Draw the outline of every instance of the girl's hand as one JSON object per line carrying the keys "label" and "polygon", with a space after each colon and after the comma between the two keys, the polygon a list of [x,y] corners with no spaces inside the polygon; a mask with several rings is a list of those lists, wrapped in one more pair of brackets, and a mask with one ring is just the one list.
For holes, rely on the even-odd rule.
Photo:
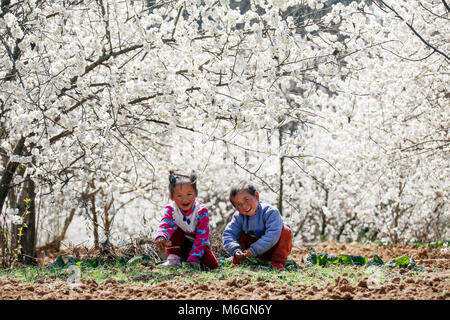
{"label": "girl's hand", "polygon": [[155,244],[161,252],[165,250],[167,246],[169,246],[171,245],[171,241],[166,239],[162,237],[158,237],[155,241]]}

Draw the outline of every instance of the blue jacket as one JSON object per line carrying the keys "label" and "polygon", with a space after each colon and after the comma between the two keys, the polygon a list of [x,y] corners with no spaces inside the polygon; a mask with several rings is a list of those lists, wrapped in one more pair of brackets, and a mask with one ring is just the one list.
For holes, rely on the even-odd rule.
{"label": "blue jacket", "polygon": [[280,237],[282,229],[284,223],[278,209],[264,201],[259,201],[257,212],[252,216],[247,216],[239,213],[238,211],[234,213],[231,221],[226,227],[222,236],[224,246],[229,253],[233,256],[238,249],[242,249],[238,242],[241,231],[257,239],[249,248],[256,257],[263,254],[276,244]]}

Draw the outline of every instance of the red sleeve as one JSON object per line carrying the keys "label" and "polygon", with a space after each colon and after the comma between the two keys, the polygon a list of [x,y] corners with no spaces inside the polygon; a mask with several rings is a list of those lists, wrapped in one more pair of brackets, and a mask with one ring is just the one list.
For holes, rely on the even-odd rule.
{"label": "red sleeve", "polygon": [[159,237],[163,237],[167,240],[169,240],[174,232],[178,227],[175,223],[173,217],[173,208],[169,205],[167,206],[166,206],[164,210],[164,214],[161,222],[158,228],[155,238],[155,240]]}

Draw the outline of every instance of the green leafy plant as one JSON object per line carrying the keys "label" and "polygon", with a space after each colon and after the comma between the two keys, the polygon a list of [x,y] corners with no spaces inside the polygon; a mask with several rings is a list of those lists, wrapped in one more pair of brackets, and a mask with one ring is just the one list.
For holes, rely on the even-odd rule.
{"label": "green leafy plant", "polygon": [[254,266],[256,266],[268,268],[272,268],[272,264],[271,266],[270,262],[264,261],[257,258],[249,258],[247,257],[246,259],[249,265]]}
{"label": "green leafy plant", "polygon": [[326,253],[318,252],[316,253],[315,249],[311,247],[306,261],[314,265],[325,266],[332,264],[354,265],[358,265],[360,266],[365,264],[369,261],[366,257],[355,255],[351,255],[341,254],[338,256],[330,255]]}
{"label": "green leafy plant", "polygon": [[374,256],[370,261],[366,256],[339,254],[338,256],[330,255],[320,252],[316,253],[314,248],[311,247],[306,262],[310,264],[325,267],[338,264],[343,265],[363,266],[365,265],[369,266],[390,267],[396,267],[412,269],[419,271],[426,269],[421,266],[417,266],[413,257],[402,256],[394,259],[385,264],[382,259],[378,255],[374,255]]}
{"label": "green leafy plant", "polygon": [[424,247],[435,248],[446,245],[449,246],[450,246],[450,241],[444,241],[428,242],[423,242],[416,240],[414,241],[410,242],[417,245],[420,247]]}
{"label": "green leafy plant", "polygon": [[300,266],[292,259],[288,259],[285,264],[285,269],[288,270],[295,270],[300,269]]}
{"label": "green leafy plant", "polygon": [[386,264],[387,266],[392,267],[396,267],[412,269],[419,266],[416,266],[415,260],[411,257],[406,256],[403,256],[393,259]]}
{"label": "green leafy plant", "polygon": [[219,268],[223,268],[230,267],[232,264],[232,257],[221,257],[217,258],[219,266]]}
{"label": "green leafy plant", "polygon": [[370,265],[377,266],[383,266],[385,264],[381,258],[380,258],[376,253],[370,261],[368,261],[367,265],[372,266]]}
{"label": "green leafy plant", "polygon": [[77,265],[78,261],[73,257],[68,255],[58,255],[55,261],[46,267],[48,269],[66,268],[70,266],[71,265]]}

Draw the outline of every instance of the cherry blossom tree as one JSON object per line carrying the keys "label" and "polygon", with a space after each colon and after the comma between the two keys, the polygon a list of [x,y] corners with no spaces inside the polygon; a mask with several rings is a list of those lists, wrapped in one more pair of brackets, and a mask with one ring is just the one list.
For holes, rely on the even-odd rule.
{"label": "cherry blossom tree", "polygon": [[[169,169],[199,172],[200,197],[211,209],[212,225],[224,223],[232,212],[227,196],[228,187],[236,179],[247,178],[256,182],[267,200],[276,204],[290,222],[297,237],[305,241],[317,240],[318,235],[340,239],[357,237],[358,231],[373,230],[380,237],[396,242],[412,238],[429,239],[441,236],[438,225],[446,219],[448,192],[445,182],[449,170],[443,164],[448,158],[448,112],[445,107],[448,97],[448,45],[446,38],[448,11],[445,1],[360,1],[346,5],[332,1],[240,1],[187,0],[183,1],[2,1],[0,17],[1,50],[0,83],[2,175],[0,185],[1,217],[19,217],[25,224],[32,246],[37,239],[59,245],[69,231],[71,221],[84,218],[97,246],[122,231],[151,233],[157,225],[161,209],[167,201],[167,174]],[[27,206],[19,199],[31,199]],[[35,256],[31,250],[24,255]]]}
{"label": "cherry blossom tree", "polygon": [[[226,135],[226,123],[231,125],[230,131],[248,132],[247,124],[262,121],[258,126],[274,126],[277,120],[264,110],[265,101],[281,101],[279,89],[274,83],[282,63],[289,63],[287,56],[280,60],[279,50],[290,45],[276,39],[277,25],[287,35],[289,27],[271,4],[263,4],[261,13],[254,8],[242,15],[224,2],[196,2],[156,3],[149,8],[147,2],[76,1],[67,3],[6,1],[2,3],[3,74],[2,81],[2,145],[5,161],[2,179],[0,203],[3,208],[13,180],[19,188],[28,182],[39,187],[40,208],[49,207],[58,202],[62,204],[61,216],[68,216],[74,207],[84,207],[86,200],[101,191],[110,194],[115,190],[124,193],[128,182],[137,190],[146,184],[154,193],[156,163],[163,163],[172,152],[170,143],[186,130],[203,137],[221,124]],[[24,175],[17,175],[18,166],[24,166]],[[63,197],[65,201],[52,201],[56,197]],[[8,203],[7,207],[15,207],[18,203]],[[265,87],[271,89],[261,95]],[[236,28],[244,22],[245,28]]]}
{"label": "cherry blossom tree", "polygon": [[[340,20],[339,31],[346,39],[338,44],[338,64],[342,71],[342,77],[337,77],[332,73],[324,72],[323,82],[335,95],[328,108],[320,110],[322,129],[315,130],[308,152],[327,159],[330,164],[319,161],[310,161],[310,173],[319,181],[312,184],[323,194],[310,206],[318,212],[317,224],[326,223],[322,231],[335,239],[344,234],[353,240],[365,234],[392,242],[408,241],[415,238],[424,241],[435,241],[440,238],[448,237],[448,150],[448,46],[448,8],[443,1],[371,1],[347,6],[336,5],[326,19]],[[316,100],[325,99],[318,94]]]}

